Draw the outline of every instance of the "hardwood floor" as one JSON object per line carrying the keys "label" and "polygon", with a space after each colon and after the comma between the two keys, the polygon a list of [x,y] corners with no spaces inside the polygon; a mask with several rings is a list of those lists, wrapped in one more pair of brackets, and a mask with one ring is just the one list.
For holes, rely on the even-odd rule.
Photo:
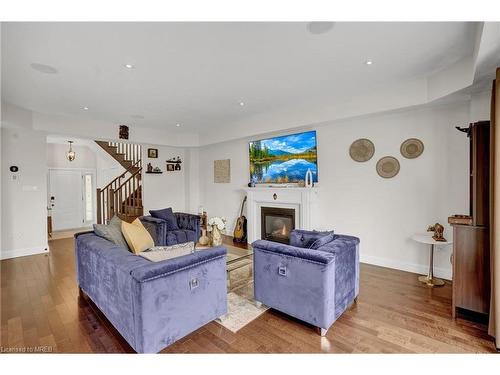
{"label": "hardwood floor", "polygon": [[[311,326],[273,310],[268,311],[236,333],[231,332],[213,321],[162,351],[166,353],[333,353],[457,353],[495,352],[493,341],[487,334],[486,325],[462,319],[451,320],[451,286],[448,282],[443,288],[430,289],[417,282],[415,274],[362,264],[360,294],[357,303],[344,313],[328,332],[327,337],[321,338]],[[70,352],[132,352],[131,348],[106,319],[89,300],[79,297],[75,277],[73,247],[73,239],[61,239],[50,242],[50,253],[1,261],[1,345],[2,352],[28,347],[37,351]]]}

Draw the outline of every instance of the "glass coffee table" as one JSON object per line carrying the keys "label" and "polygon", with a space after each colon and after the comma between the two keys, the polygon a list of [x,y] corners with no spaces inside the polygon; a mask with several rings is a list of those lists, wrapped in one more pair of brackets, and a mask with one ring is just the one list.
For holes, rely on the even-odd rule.
{"label": "glass coffee table", "polygon": [[[242,248],[229,244],[224,243],[221,245],[227,249],[226,261],[227,271],[227,283],[229,292],[240,286],[246,284],[253,278],[253,249],[250,247],[247,249]],[[208,249],[210,247],[197,245],[196,250]]]}

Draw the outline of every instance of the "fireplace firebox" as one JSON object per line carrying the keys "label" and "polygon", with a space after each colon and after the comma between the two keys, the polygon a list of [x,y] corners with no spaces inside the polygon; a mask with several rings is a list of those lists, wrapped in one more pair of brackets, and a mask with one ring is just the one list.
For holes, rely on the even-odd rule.
{"label": "fireplace firebox", "polygon": [[266,240],[288,244],[290,231],[295,228],[295,210],[293,209],[274,207],[261,207],[261,238]]}

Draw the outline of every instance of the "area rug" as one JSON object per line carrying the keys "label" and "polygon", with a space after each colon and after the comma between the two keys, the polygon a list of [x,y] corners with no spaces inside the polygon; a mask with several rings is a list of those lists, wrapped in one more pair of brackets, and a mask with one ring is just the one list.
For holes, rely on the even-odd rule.
{"label": "area rug", "polygon": [[227,294],[228,304],[228,313],[216,321],[226,328],[235,333],[242,328],[254,320],[267,310],[269,308],[263,305],[257,308],[256,302],[245,298],[233,292]]}

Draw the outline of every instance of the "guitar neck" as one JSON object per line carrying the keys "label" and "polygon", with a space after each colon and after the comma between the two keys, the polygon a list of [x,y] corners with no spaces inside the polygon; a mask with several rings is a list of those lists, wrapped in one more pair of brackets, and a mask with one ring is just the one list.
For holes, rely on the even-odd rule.
{"label": "guitar neck", "polygon": [[239,217],[240,215],[240,217],[244,215],[243,214],[244,205],[247,199],[246,195],[242,202],[240,213]]}

